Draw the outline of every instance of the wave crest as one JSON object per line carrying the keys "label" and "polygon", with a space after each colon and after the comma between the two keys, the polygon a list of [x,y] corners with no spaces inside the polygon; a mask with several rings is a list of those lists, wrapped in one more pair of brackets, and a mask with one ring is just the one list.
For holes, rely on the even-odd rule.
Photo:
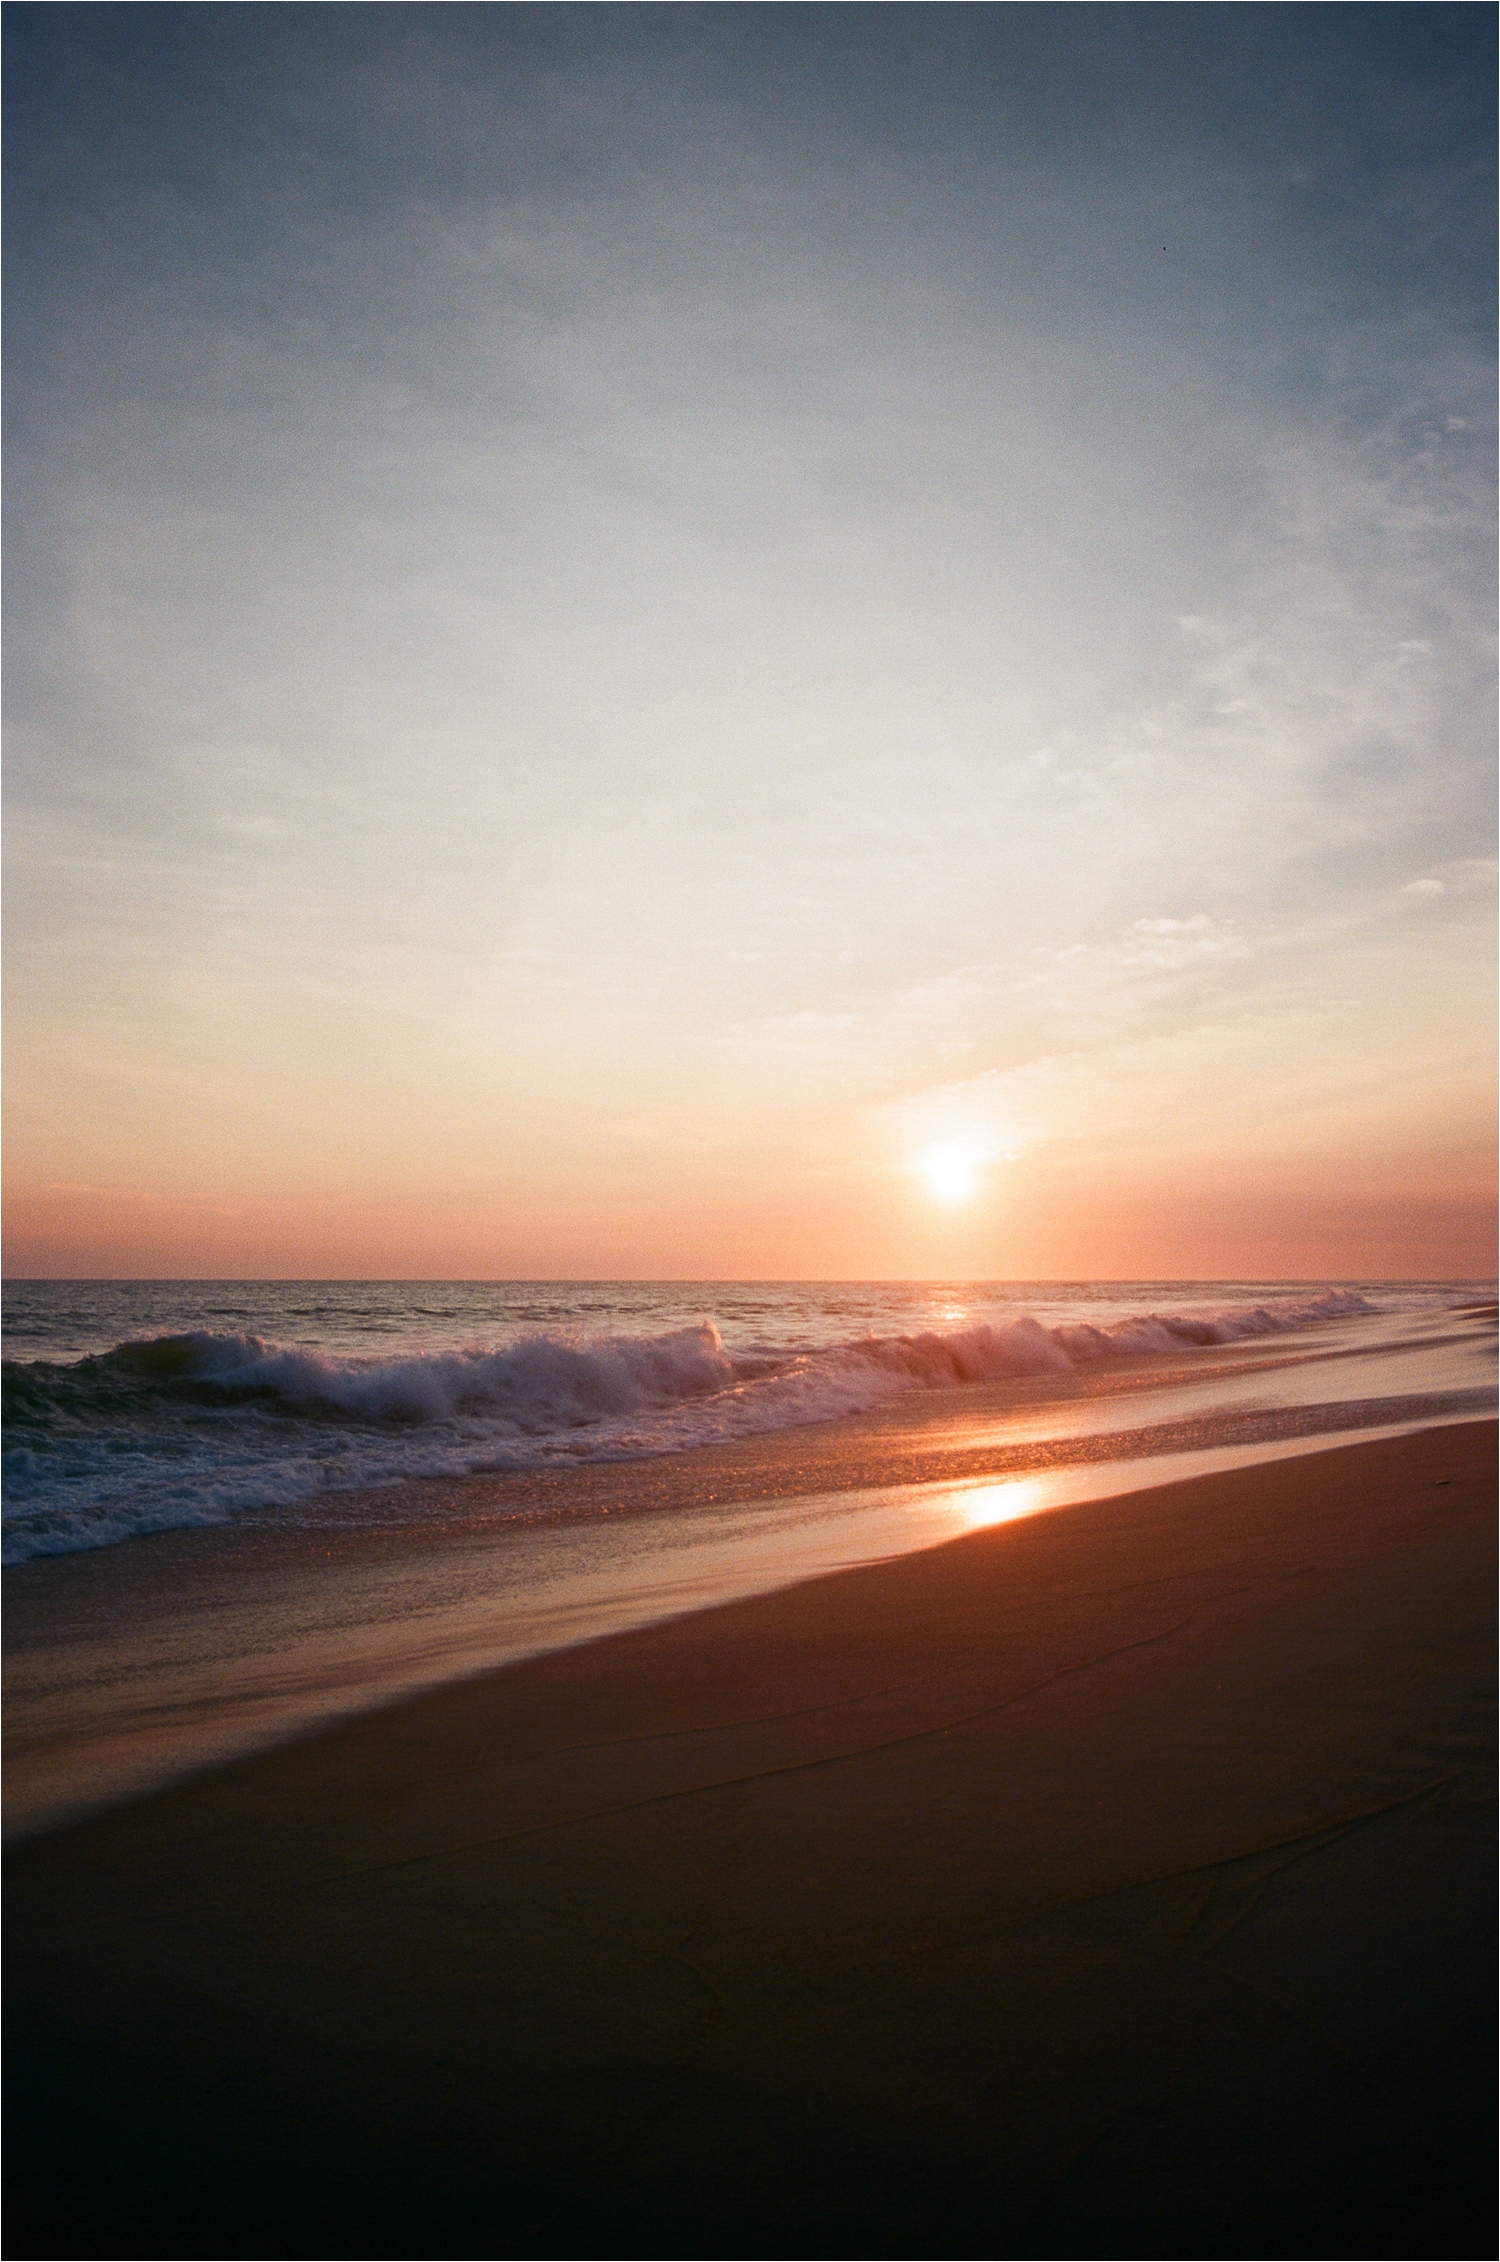
{"label": "wave crest", "polygon": [[1272,1311],[1263,1306],[1213,1315],[1139,1314],[1102,1326],[1077,1322],[1048,1327],[1030,1316],[943,1333],[853,1338],[834,1346],[731,1354],[712,1321],[664,1334],[573,1340],[542,1333],[502,1346],[390,1356],[343,1357],[250,1335],[197,1332],[132,1341],[69,1366],[5,1362],[6,1411],[13,1415],[106,1412],[126,1398],[188,1399],[199,1404],[257,1400],[305,1415],[335,1416],[359,1423],[422,1426],[478,1415],[500,1420],[527,1434],[581,1425],[732,1391],[741,1394],[792,1376],[850,1379],[858,1373],[889,1388],[939,1388],[1058,1372],[1105,1357],[1148,1356],[1289,1330],[1374,1309],[1356,1292],[1338,1292]]}

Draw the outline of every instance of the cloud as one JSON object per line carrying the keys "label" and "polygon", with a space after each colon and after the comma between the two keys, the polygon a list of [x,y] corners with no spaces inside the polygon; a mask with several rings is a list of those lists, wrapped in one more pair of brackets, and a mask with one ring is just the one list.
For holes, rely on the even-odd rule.
{"label": "cloud", "polygon": [[1492,857],[1480,858],[1472,857],[1455,860],[1402,885],[1401,894],[1432,899],[1452,895],[1460,899],[1493,896],[1497,875],[1497,860]]}

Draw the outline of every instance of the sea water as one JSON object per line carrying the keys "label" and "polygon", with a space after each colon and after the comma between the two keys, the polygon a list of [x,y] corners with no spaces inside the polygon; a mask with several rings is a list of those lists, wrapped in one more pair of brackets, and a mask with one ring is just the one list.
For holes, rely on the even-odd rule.
{"label": "sea water", "polygon": [[[1370,1397],[1368,1366],[1349,1365],[1349,1329],[1412,1355],[1382,1375],[1380,1422],[1489,1410],[1488,1376],[1450,1361],[1440,1375],[1416,1357],[1433,1322],[1493,1291],[1475,1282],[682,1283],[9,1281],[5,1286],[5,1562],[102,1548],[171,1529],[232,1524],[272,1512],[312,1525],[357,1495],[415,1478],[456,1478],[648,1458],[856,1414],[906,1395],[1135,1361],[1140,1369],[1236,1342],[1283,1338],[1281,1398],[1312,1382],[1353,1405]],[[1231,1395],[1244,1382],[1222,1377],[1208,1394]]]}

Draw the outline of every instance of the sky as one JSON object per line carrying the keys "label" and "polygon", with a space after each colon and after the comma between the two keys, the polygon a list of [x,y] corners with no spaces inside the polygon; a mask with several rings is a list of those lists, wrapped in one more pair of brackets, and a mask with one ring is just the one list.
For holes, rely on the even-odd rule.
{"label": "sky", "polygon": [[14,1276],[1259,1278],[1476,1276],[1494,1271],[1493,10],[1472,6],[30,6],[10,0],[6,43],[7,1272]]}

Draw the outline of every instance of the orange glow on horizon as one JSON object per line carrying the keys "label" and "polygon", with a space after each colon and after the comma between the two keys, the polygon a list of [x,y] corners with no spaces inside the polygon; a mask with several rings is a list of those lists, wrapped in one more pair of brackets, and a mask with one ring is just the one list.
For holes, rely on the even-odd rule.
{"label": "orange glow on horizon", "polygon": [[1006,1174],[1003,1217],[987,1198],[968,1205],[933,1202],[919,1178],[907,1177],[914,1199],[901,1204],[887,1178],[874,1199],[866,1182],[783,1184],[751,1192],[706,1173],[665,1200],[657,1188],[529,1186],[519,1172],[489,1192],[438,1185],[426,1200],[404,1187],[387,1195],[282,1176],[258,1187],[205,1186],[192,1198],[149,1183],[131,1191],[17,1184],[6,1201],[6,1270],[9,1277],[212,1278],[832,1280],[1490,1278],[1495,1211],[1477,1159],[1449,1188],[1423,1184],[1415,1166],[1399,1192],[1359,1183],[1350,1167],[1337,1199],[1308,1172],[1289,1185],[1195,1183],[1185,1166],[1174,1186],[1157,1174],[1116,1172],[1097,1183],[1031,1159]]}

